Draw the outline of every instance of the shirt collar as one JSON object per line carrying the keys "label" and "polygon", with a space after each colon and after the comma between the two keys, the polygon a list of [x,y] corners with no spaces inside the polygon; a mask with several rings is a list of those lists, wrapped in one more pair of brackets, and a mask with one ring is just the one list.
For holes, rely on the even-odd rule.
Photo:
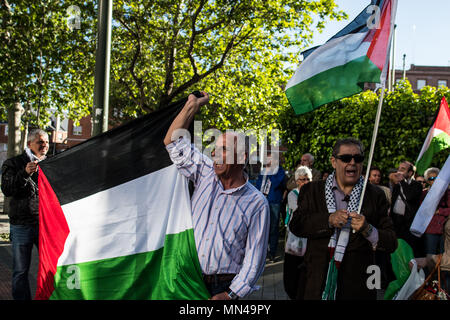
{"label": "shirt collar", "polygon": [[24,147],[26,148],[24,149],[26,153],[30,160],[31,161],[36,161],[34,160],[40,161],[44,160],[46,158],[45,155],[43,159],[39,159],[28,147]]}
{"label": "shirt collar", "polygon": [[220,180],[216,174],[214,174],[214,178],[216,182],[217,182],[221,189],[221,192],[227,194],[231,194],[239,191],[245,188],[249,182],[249,178],[247,173],[244,171],[245,183],[238,187],[225,190],[224,189],[223,185]]}

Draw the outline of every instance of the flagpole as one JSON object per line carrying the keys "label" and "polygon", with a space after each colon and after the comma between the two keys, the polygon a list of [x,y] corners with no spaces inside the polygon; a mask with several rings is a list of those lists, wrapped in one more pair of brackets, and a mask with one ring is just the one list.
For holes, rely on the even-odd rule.
{"label": "flagpole", "polygon": [[[370,172],[374,150],[376,142],[376,139],[378,131],[379,123],[381,115],[382,106],[384,98],[386,82],[386,78],[388,78],[391,73],[387,69],[387,75],[385,75],[381,82],[382,82],[381,93],[379,102],[377,110],[376,118],[373,132],[372,137],[371,148],[369,154],[369,156],[366,173],[363,185],[362,194],[361,192],[360,200],[357,213],[360,214],[361,212],[365,192]],[[391,30],[395,30],[395,25],[393,17],[397,16],[396,15],[397,7],[398,2],[394,0],[393,2],[392,11]],[[384,69],[389,66],[389,60],[391,56],[391,52],[390,51],[386,58]],[[393,39],[393,32],[390,36],[390,41],[394,40]],[[353,234],[355,231],[353,228]],[[387,83],[390,85],[390,82]],[[389,43],[392,44],[392,42]]]}
{"label": "flagpole", "polygon": [[[383,82],[383,84],[381,88],[381,94],[378,106],[377,111],[374,128],[372,136],[371,148],[370,149],[369,156],[366,173],[364,181],[363,186],[357,213],[360,214],[364,198],[364,195],[366,188],[370,172],[376,141],[378,129],[381,116],[382,105],[383,103],[385,91],[385,82]],[[353,230],[353,233],[355,233],[355,230]]]}

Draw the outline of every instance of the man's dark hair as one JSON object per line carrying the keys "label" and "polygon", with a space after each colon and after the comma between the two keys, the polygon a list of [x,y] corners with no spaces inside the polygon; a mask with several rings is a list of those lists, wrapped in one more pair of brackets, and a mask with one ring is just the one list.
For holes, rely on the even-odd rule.
{"label": "man's dark hair", "polygon": [[369,174],[373,171],[379,171],[381,175],[382,172],[380,168],[376,166],[372,166],[370,169]]}
{"label": "man's dark hair", "polygon": [[405,160],[400,163],[405,163],[409,165],[408,172],[412,172],[415,173],[416,171],[416,167],[409,161]]}
{"label": "man's dark hair", "polygon": [[345,138],[341,139],[338,139],[335,144],[332,151],[332,156],[335,157],[338,155],[340,148],[343,145],[354,145],[358,146],[361,152],[361,155],[364,155],[364,149],[362,144],[360,140],[353,138]]}

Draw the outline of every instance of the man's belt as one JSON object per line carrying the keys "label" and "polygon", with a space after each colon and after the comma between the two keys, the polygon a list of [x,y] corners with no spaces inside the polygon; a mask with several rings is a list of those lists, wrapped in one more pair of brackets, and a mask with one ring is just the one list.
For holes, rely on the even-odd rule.
{"label": "man's belt", "polygon": [[208,284],[220,282],[233,280],[236,275],[237,274],[215,274],[209,275],[203,274],[203,278],[204,282]]}

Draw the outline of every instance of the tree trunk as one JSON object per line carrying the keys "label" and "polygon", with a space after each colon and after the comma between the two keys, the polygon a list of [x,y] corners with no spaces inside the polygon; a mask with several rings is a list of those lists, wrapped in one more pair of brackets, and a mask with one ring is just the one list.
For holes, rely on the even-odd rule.
{"label": "tree trunk", "polygon": [[8,143],[7,158],[14,157],[22,152],[20,143],[21,141],[21,133],[20,131],[21,117],[24,111],[21,102],[15,102],[13,106],[9,108],[8,113]]}

